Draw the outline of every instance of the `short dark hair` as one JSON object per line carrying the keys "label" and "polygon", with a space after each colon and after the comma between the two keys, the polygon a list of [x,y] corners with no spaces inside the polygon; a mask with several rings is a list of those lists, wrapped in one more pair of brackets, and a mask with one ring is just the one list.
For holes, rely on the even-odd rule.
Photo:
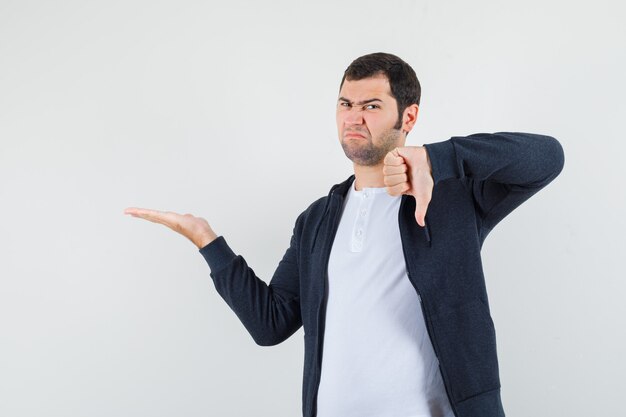
{"label": "short dark hair", "polygon": [[339,88],[340,90],[345,80],[353,81],[383,74],[389,81],[392,96],[396,99],[398,108],[398,119],[394,128],[399,130],[402,125],[402,115],[405,109],[410,105],[415,103],[419,106],[421,91],[421,87],[415,72],[412,67],[400,58],[392,54],[379,52],[361,56],[353,61],[345,71]]}

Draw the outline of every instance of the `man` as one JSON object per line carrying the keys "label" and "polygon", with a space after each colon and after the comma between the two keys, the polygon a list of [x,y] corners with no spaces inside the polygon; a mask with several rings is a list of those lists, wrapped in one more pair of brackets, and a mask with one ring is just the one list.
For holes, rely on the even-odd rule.
{"label": "man", "polygon": [[221,236],[217,236],[204,218],[130,207],[125,213],[165,225],[189,238],[208,262],[217,291],[232,308],[256,342],[264,346],[279,344],[304,326],[305,349],[302,412],[305,417],[421,416],[444,417],[503,417],[495,333],[479,254],[484,240],[495,225],[527,199],[551,182],[563,169],[564,155],[560,143],[551,136],[517,132],[480,133],[417,146],[405,146],[406,137],[417,120],[421,87],[412,68],[395,55],[376,52],[354,60],[346,70],[340,86],[336,115],[339,142],[354,167],[354,174],[331,189],[328,195],[315,201],[297,217],[289,246],[269,285],[257,277],[241,255],[236,255]]}

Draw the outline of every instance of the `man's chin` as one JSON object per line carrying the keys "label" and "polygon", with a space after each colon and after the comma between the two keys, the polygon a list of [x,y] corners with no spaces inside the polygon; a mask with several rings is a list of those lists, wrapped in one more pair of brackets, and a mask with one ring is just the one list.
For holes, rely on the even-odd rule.
{"label": "man's chin", "polygon": [[367,158],[359,157],[358,155],[346,154],[346,157],[355,164],[357,165],[364,166],[376,166],[382,164],[383,160],[384,159],[381,159],[375,160],[371,158]]}

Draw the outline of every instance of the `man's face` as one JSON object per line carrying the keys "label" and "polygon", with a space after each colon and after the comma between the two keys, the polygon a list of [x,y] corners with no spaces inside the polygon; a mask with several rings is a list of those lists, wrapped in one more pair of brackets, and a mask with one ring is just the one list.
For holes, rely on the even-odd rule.
{"label": "man's face", "polygon": [[389,82],[384,75],[352,81],[345,80],[340,91],[336,111],[336,117],[339,139],[347,157],[358,165],[371,166],[381,164],[386,154],[398,146],[404,146],[404,135],[400,129],[392,129],[398,120],[398,111],[396,99],[392,97]]}

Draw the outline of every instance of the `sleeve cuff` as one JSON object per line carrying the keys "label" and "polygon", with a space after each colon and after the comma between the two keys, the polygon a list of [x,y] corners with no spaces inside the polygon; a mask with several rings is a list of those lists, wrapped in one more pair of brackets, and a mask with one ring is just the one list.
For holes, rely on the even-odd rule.
{"label": "sleeve cuff", "polygon": [[446,179],[459,177],[455,149],[451,139],[446,140],[423,145],[427,150],[431,165],[433,180],[435,185],[439,182]]}
{"label": "sleeve cuff", "polygon": [[223,236],[219,236],[198,251],[202,254],[202,255],[208,264],[212,272],[218,271],[230,263],[237,256],[228,245]]}

